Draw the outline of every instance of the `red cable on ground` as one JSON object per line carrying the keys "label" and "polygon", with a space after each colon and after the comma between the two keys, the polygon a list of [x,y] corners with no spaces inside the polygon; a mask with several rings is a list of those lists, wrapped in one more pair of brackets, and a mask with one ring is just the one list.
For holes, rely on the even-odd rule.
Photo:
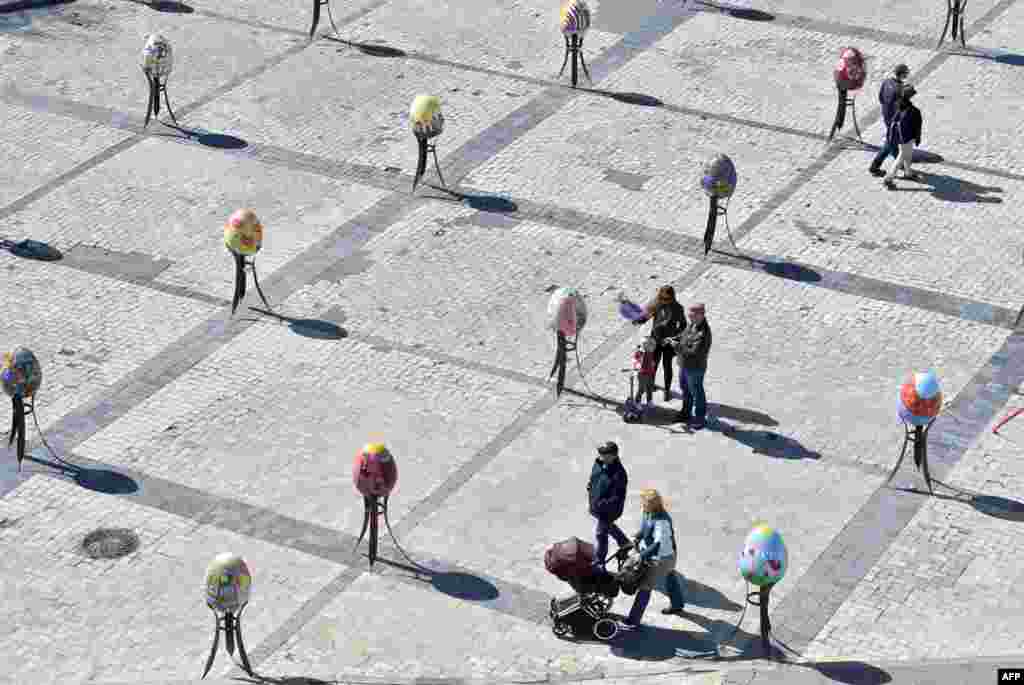
{"label": "red cable on ground", "polygon": [[1024,408],[1019,408],[1009,414],[1000,421],[992,430],[993,434],[998,434],[998,430],[1004,425],[1017,416],[1024,412]]}

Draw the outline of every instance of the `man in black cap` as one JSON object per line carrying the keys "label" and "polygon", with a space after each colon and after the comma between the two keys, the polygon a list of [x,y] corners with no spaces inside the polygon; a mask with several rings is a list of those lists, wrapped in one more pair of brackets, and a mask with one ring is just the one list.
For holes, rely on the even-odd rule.
{"label": "man in black cap", "polygon": [[869,167],[870,173],[877,177],[885,176],[881,166],[888,156],[897,157],[897,146],[889,144],[889,131],[891,124],[897,113],[898,105],[909,71],[907,65],[900,63],[893,68],[893,75],[883,81],[879,93],[879,100],[884,126],[882,146]]}
{"label": "man in black cap", "polygon": [[588,486],[590,514],[596,518],[596,547],[594,563],[595,568],[603,570],[608,550],[608,538],[610,533],[614,537],[619,548],[619,553],[623,553],[632,547],[632,543],[615,522],[623,513],[628,482],[627,474],[618,457],[618,445],[610,440],[597,448],[597,457],[593,466]]}

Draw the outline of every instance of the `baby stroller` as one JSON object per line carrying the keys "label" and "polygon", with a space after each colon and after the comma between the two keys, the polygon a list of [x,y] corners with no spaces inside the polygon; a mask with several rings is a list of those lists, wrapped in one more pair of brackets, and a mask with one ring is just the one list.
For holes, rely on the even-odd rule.
{"label": "baby stroller", "polygon": [[[607,615],[619,590],[619,583],[613,574],[593,569],[594,546],[574,537],[552,546],[545,554],[545,565],[548,571],[571,586],[576,594],[566,598],[552,598],[550,605],[550,616],[553,623],[552,630],[557,637],[580,637],[589,632],[601,640],[610,640],[617,634],[619,629],[616,621]],[[617,558],[621,570],[623,555],[619,551],[613,555]]]}

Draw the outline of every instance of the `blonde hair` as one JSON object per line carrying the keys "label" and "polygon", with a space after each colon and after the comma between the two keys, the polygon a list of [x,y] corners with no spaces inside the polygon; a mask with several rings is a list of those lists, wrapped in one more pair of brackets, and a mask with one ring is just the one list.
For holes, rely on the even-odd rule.
{"label": "blonde hair", "polygon": [[665,508],[663,499],[657,490],[652,488],[641,490],[640,495],[641,502],[645,512],[656,513],[665,513]]}

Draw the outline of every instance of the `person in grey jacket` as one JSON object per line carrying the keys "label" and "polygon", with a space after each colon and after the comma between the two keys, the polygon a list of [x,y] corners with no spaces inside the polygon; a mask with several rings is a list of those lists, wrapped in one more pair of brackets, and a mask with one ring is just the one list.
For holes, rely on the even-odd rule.
{"label": "person in grey jacket", "polygon": [[704,428],[706,419],[706,396],[704,388],[704,379],[707,367],[707,361],[712,342],[711,330],[705,318],[705,304],[694,304],[689,309],[689,324],[677,339],[675,347],[680,367],[680,386],[683,393],[683,407],[678,416],[678,420],[685,422],[697,430]]}
{"label": "person in grey jacket", "polygon": [[679,578],[674,572],[677,562],[678,554],[672,521],[657,490],[645,489],[640,492],[643,515],[641,528],[634,538],[637,543],[640,557],[652,563],[640,583],[631,610],[625,622],[626,629],[639,626],[649,602],[652,592],[660,581],[664,578],[670,601],[670,606],[662,610],[663,615],[681,614],[685,606],[684,596]]}
{"label": "person in grey jacket", "polygon": [[904,64],[897,64],[893,71],[893,75],[883,81],[879,93],[879,100],[884,125],[882,146],[869,167],[870,174],[880,177],[884,175],[881,165],[888,156],[897,157],[897,147],[890,144],[888,132],[891,124],[897,113],[898,105],[904,85],[905,80],[909,74],[909,68]]}

